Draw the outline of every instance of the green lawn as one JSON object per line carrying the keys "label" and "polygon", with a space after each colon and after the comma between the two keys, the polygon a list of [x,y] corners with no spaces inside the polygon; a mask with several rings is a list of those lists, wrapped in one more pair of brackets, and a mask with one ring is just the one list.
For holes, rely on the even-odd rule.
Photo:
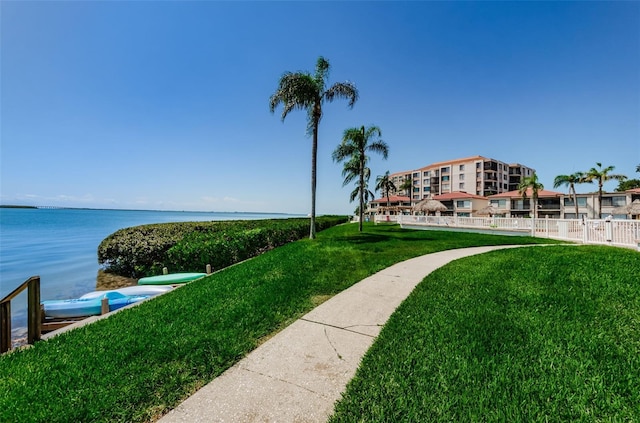
{"label": "green lawn", "polygon": [[405,259],[447,249],[472,246],[538,242],[549,243],[554,241],[524,237],[494,236],[475,234],[401,230],[397,225],[367,225],[363,234],[357,233],[357,225],[343,225],[320,232],[316,241],[304,240],[286,245],[133,308],[117,313],[109,318],[36,344],[34,347],[0,356],[0,422],[39,422],[149,421],[173,408],[182,400],[220,374],[257,346],[265,338],[298,318],[324,300],[371,274]]}
{"label": "green lawn", "polygon": [[363,360],[331,422],[422,422],[448,421],[555,422],[640,422],[640,254],[636,251],[602,246],[546,247],[503,250],[458,260],[430,274],[392,316]]}

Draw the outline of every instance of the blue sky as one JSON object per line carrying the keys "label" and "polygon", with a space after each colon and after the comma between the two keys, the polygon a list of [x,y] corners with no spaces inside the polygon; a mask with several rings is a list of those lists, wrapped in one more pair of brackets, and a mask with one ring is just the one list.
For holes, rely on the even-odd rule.
{"label": "blue sky", "polygon": [[[267,104],[283,71],[311,71],[321,54],[332,64],[328,83],[350,80],[359,88],[360,98],[351,111],[342,99],[325,104],[319,139],[317,213],[352,213],[357,204],[347,201],[353,186],[342,187],[341,165],[330,160],[345,128],[376,124],[390,148],[389,160],[371,157],[372,180],[384,173],[414,169],[439,161],[477,155],[534,167],[546,189],[553,189],[554,176],[588,170],[598,162],[632,178],[640,178],[634,167],[640,163],[640,2],[342,2],[8,1],[1,1],[0,203],[107,208],[308,213],[310,209],[310,174],[311,140],[306,134],[306,113],[294,110],[282,123],[279,109],[271,115]],[[594,190],[595,186],[581,185],[578,192]],[[618,183],[609,183],[604,187],[612,191]]]}

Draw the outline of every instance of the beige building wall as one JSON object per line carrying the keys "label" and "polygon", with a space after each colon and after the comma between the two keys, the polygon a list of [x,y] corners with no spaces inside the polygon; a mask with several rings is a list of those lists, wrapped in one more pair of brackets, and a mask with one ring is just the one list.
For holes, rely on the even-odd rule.
{"label": "beige building wall", "polygon": [[484,196],[492,195],[510,191],[513,186],[518,184],[524,177],[532,175],[536,170],[520,164],[512,164],[481,156],[469,157],[434,163],[418,169],[393,173],[390,176],[394,183],[399,188],[406,179],[412,180],[412,188],[408,193],[404,190],[397,190],[396,195],[409,195],[412,202],[419,201],[430,196],[438,195],[455,192],[464,192]]}

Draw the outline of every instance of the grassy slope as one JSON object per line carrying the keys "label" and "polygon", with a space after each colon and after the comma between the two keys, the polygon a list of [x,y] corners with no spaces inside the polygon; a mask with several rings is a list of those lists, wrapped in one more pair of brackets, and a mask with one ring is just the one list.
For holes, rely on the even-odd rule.
{"label": "grassy slope", "polygon": [[480,421],[640,421],[640,254],[634,251],[607,247],[581,246],[576,248],[552,247],[498,251],[453,262],[428,276],[393,315],[364,359],[344,398],[337,406],[332,422],[374,421],[379,422]]}
{"label": "grassy slope", "polygon": [[537,242],[542,240],[473,234],[402,230],[395,226],[366,226],[366,233],[358,234],[356,225],[343,225],[319,233],[316,241],[303,240],[286,245],[242,264],[232,267],[136,307],[116,314],[109,318],[40,343],[31,348],[0,357],[0,421],[44,421],[48,422],[91,421],[145,421],[162,414],[221,373],[258,345],[262,339],[312,309],[317,302],[394,263],[415,256],[445,249],[479,245]]}

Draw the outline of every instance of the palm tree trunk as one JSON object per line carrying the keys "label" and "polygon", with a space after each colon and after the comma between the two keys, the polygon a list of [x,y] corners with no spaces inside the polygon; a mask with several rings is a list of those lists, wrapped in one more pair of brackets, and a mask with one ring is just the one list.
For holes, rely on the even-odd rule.
{"label": "palm tree trunk", "polygon": [[364,216],[363,207],[364,209],[363,188],[364,178],[361,172],[360,178],[360,182],[361,184],[359,190],[359,215],[360,213],[359,222],[359,232],[363,232],[363,214]]}
{"label": "palm tree trunk", "polygon": [[[364,193],[364,177],[365,155],[364,151],[360,151],[359,178],[359,203],[360,207],[359,232],[363,232],[363,224],[362,219],[363,221]],[[364,138],[364,125],[362,128],[363,134]]]}
{"label": "palm tree trunk", "polygon": [[601,215],[602,215],[601,211],[602,207],[602,193],[603,183],[601,178],[599,181],[598,201],[598,214],[597,219],[601,219]]}
{"label": "palm tree trunk", "polygon": [[573,195],[573,199],[575,208],[575,218],[578,219],[579,219],[578,210],[577,197],[574,185],[572,183],[570,186],[570,193],[572,190]]}
{"label": "palm tree trunk", "polygon": [[315,121],[313,126],[312,145],[312,159],[311,182],[311,206],[310,229],[310,239],[315,239],[316,235],[315,227],[316,207],[316,178],[317,160],[318,138],[318,121]]}

